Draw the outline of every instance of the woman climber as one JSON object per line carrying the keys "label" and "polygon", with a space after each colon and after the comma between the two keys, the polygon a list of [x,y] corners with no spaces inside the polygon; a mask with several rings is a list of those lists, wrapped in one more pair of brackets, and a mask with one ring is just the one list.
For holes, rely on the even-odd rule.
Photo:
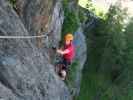
{"label": "woman climber", "polygon": [[74,58],[75,54],[75,48],[73,42],[74,37],[73,36],[71,33],[69,33],[65,35],[65,39],[64,43],[65,41],[63,48],[59,49],[56,50],[57,53],[62,55],[62,61],[58,64],[62,64],[62,65],[59,71],[59,74],[62,80],[65,80],[66,78],[66,77],[68,70],[68,66],[71,65],[72,62]]}

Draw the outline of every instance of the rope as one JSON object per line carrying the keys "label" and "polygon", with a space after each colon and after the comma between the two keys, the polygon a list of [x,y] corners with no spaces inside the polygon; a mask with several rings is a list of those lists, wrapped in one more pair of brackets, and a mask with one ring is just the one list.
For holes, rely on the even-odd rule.
{"label": "rope", "polygon": [[29,39],[36,38],[47,37],[47,34],[43,35],[37,36],[0,36],[0,39]]}

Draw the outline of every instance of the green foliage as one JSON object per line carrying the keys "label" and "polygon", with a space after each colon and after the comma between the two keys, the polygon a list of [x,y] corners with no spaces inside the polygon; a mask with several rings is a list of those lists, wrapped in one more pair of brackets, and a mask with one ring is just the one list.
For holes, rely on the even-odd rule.
{"label": "green foliage", "polygon": [[70,10],[68,7],[68,0],[63,0],[64,16],[64,21],[62,31],[62,36],[63,38],[64,34],[69,33],[67,32],[74,33],[78,27],[78,22],[77,18],[76,11]]}
{"label": "green foliage", "polygon": [[91,0],[79,0],[79,5],[84,8],[89,10],[90,12],[94,13],[94,14],[102,19],[106,19],[106,15],[107,9],[106,9],[94,4]]}
{"label": "green foliage", "polygon": [[[111,6],[108,13],[106,15],[106,19],[102,20],[98,20],[95,27],[92,29],[86,28],[85,30],[86,34],[88,51],[87,56],[88,57],[83,71],[83,75],[80,94],[77,100],[94,100],[98,98],[100,100],[132,100],[133,98],[132,93],[133,95],[133,86],[132,82],[133,78],[133,44],[132,39],[133,41],[133,35],[132,37],[133,30],[132,26],[133,24],[133,20],[128,24],[126,28],[125,28],[125,24],[124,22],[127,16],[126,11],[127,10],[121,10],[120,4],[115,6]],[[126,30],[124,32],[123,29],[125,29]]]}
{"label": "green foliage", "polygon": [[[122,10],[120,5],[111,6],[108,12],[109,13],[101,13],[97,14],[96,10],[98,9],[93,8],[93,5],[88,5],[89,13],[92,12],[96,15],[98,19],[97,20],[95,24],[95,27],[92,28],[88,27],[85,29],[87,45],[88,50],[87,55],[87,61],[84,68],[83,72],[83,76],[82,78],[80,94],[75,100],[95,100],[99,99],[100,100],[132,100],[133,98],[133,86],[132,82],[133,78],[133,41],[132,43],[133,37],[133,27],[132,29],[133,23],[133,18],[130,22],[126,27],[125,20],[127,16],[126,10]],[[76,31],[77,23],[77,17],[75,12],[71,11],[67,8],[68,1],[64,0],[64,11],[65,18],[62,31],[63,33],[64,34],[68,32],[74,32],[75,29]],[[66,82],[70,89],[71,90],[73,89],[74,85],[74,81],[77,70],[78,63],[74,63],[71,67],[70,73]],[[89,21],[87,22],[94,20],[93,16],[87,16],[85,15],[86,11],[80,10],[79,12],[79,16],[80,22]]]}
{"label": "green foliage", "polygon": [[67,82],[69,87],[74,87],[75,80],[77,71],[77,66],[79,65],[79,61],[75,60],[72,64],[69,69],[69,73],[66,81]]}
{"label": "green foliage", "polygon": [[101,56],[102,56],[102,58],[101,62],[100,62],[102,66],[100,66],[101,71],[105,72],[109,71],[111,73],[110,71],[119,70],[123,67],[124,67],[124,60],[123,55],[124,57],[124,51],[126,48],[125,34],[122,31],[122,30],[124,27],[124,20],[126,17],[125,11],[123,11],[117,6],[113,6],[109,9],[109,13],[107,14],[107,18],[105,23],[104,30],[102,29],[101,33],[105,35],[103,35],[105,38],[105,42],[103,52]]}
{"label": "green foliage", "polygon": [[69,92],[70,90],[72,97],[73,95],[73,100],[75,95],[74,92],[75,94],[75,84],[76,76],[78,72],[79,68],[78,70],[79,66],[79,62],[80,61],[76,60],[72,63],[72,65],[68,67],[70,67],[69,70],[68,75],[66,81],[65,81],[69,89]]}
{"label": "green foliage", "polygon": [[65,13],[65,19],[64,20],[62,32],[65,33],[71,32],[71,33],[75,32],[78,26],[78,25],[75,13],[73,12],[69,12],[68,9]]}
{"label": "green foliage", "polygon": [[9,1],[14,9],[16,9],[16,0],[9,0]]}
{"label": "green foliage", "polygon": [[83,8],[80,8],[79,11],[79,15],[78,16],[81,23],[83,23],[88,19],[87,16],[86,16]]}

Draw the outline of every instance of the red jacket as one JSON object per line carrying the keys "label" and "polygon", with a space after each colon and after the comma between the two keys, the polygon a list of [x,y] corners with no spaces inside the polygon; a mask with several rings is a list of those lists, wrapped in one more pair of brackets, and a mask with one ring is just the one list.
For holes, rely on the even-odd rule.
{"label": "red jacket", "polygon": [[75,48],[73,44],[71,43],[70,45],[66,45],[64,46],[64,50],[68,49],[69,51],[69,53],[63,55],[63,57],[66,61],[67,60],[71,62],[74,58],[75,54]]}

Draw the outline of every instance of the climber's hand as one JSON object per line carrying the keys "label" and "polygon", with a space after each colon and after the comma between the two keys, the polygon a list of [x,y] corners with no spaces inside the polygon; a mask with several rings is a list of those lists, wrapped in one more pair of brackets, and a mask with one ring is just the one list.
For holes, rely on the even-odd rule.
{"label": "climber's hand", "polygon": [[57,53],[63,55],[64,53],[61,49],[57,49]]}
{"label": "climber's hand", "polygon": [[57,49],[57,53],[61,54],[62,51],[59,49]]}

